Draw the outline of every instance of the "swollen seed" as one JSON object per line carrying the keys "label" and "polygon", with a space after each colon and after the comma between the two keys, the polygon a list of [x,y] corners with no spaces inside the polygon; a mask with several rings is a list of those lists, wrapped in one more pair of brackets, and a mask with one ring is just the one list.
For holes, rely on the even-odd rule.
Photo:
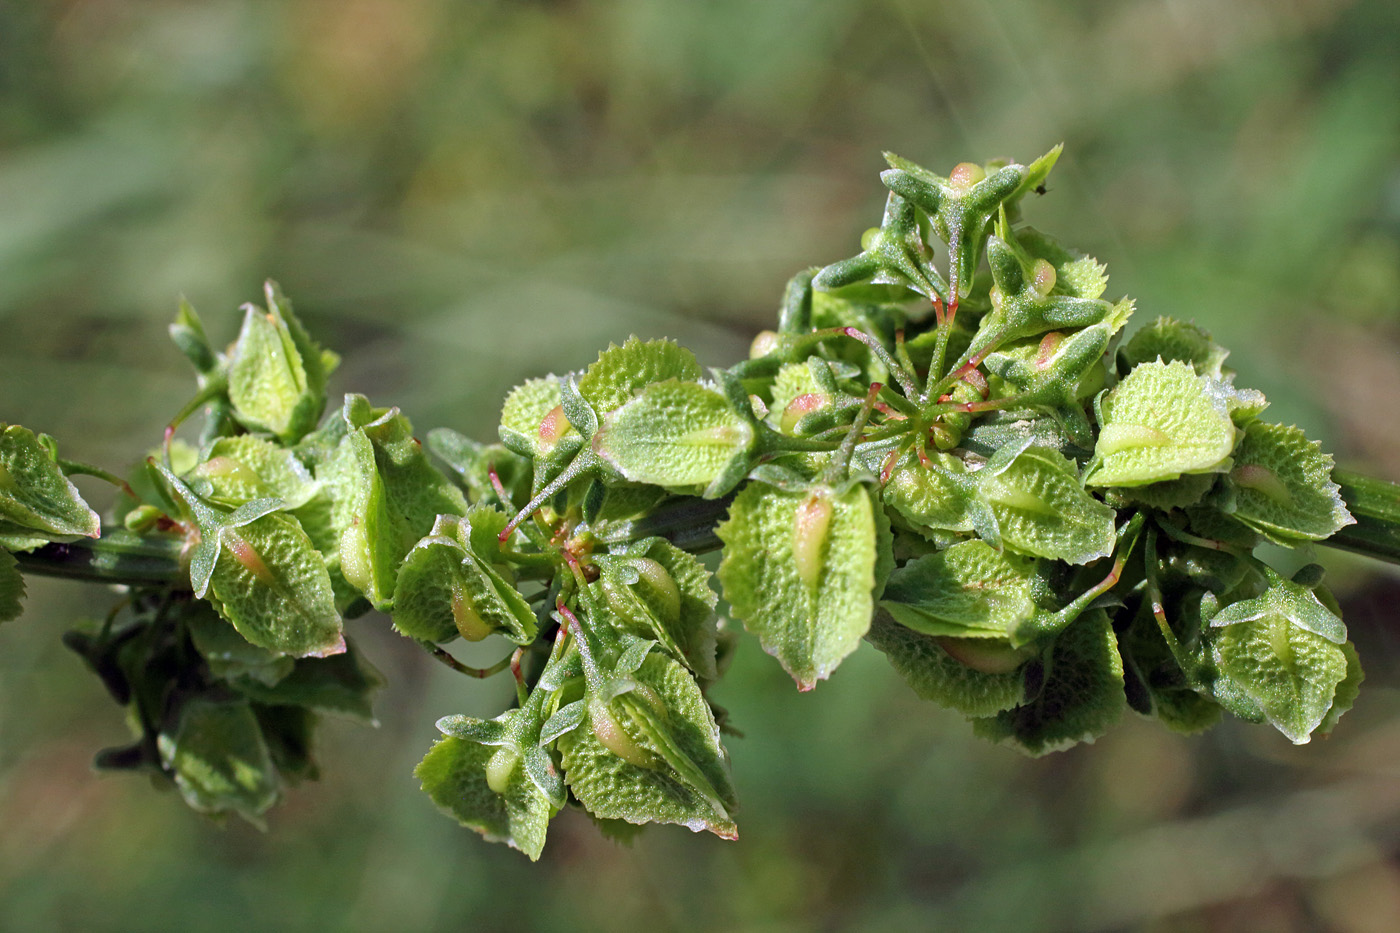
{"label": "swollen seed", "polygon": [[485,774],[488,787],[495,793],[504,795],[508,789],[509,783],[519,761],[519,756],[514,748],[507,746],[502,746],[489,759],[485,769]]}
{"label": "swollen seed", "polygon": [[149,529],[157,523],[164,514],[159,508],[151,505],[140,505],[128,512],[123,519],[123,524],[126,529],[136,532],[141,532]]}
{"label": "swollen seed", "polygon": [[641,698],[655,715],[664,719],[666,715],[666,710],[663,702],[656,690],[646,683],[636,682],[631,692],[632,696]]}
{"label": "swollen seed", "polygon": [[1173,442],[1171,436],[1153,426],[1134,424],[1116,424],[1110,423],[1102,427],[1096,443],[1095,454],[1101,457],[1107,457],[1122,451],[1139,448],[1167,446]]}
{"label": "swollen seed", "polygon": [[1005,298],[1004,294],[1000,288],[996,286],[992,286],[989,291],[989,298],[994,310],[998,312],[1002,311]]}
{"label": "swollen seed", "polygon": [[1049,295],[1057,282],[1057,275],[1053,266],[1047,261],[1043,259],[1037,259],[1032,268],[1032,279],[1035,291],[1041,298]]}
{"label": "swollen seed", "polygon": [[823,572],[828,530],[834,511],[830,498],[830,490],[824,487],[816,487],[796,510],[792,549],[799,577],[808,588],[815,589]]}
{"label": "swollen seed", "polygon": [[828,405],[830,400],[827,395],[819,393],[808,393],[795,397],[785,409],[781,420],[780,427],[783,433],[791,434],[799,421],[805,416]]}
{"label": "swollen seed", "polygon": [[483,640],[494,631],[493,627],[482,618],[475,608],[469,596],[459,581],[455,580],[451,584],[452,594],[452,610],[455,624],[459,633],[465,640],[474,642]]}
{"label": "swollen seed", "polygon": [[649,558],[638,558],[631,562],[639,575],[638,583],[639,593],[648,605],[661,611],[666,621],[678,620],[680,616],[681,597],[677,586],[671,574],[658,562]]}
{"label": "swollen seed", "polygon": [[1051,363],[1055,354],[1065,337],[1064,333],[1057,331],[1053,331],[1044,335],[1037,351],[1035,366],[1037,370],[1045,370]]}
{"label": "swollen seed", "polygon": [[195,471],[196,475],[216,480],[228,480],[254,486],[261,486],[261,480],[257,473],[240,461],[227,456],[217,456],[211,458],[198,466]]}
{"label": "swollen seed", "polygon": [[245,539],[234,530],[226,528],[223,532],[223,543],[228,550],[243,567],[258,580],[268,586],[276,585],[277,580],[256,549]]}
{"label": "swollen seed", "polygon": [[940,451],[946,451],[955,448],[961,440],[962,434],[961,430],[956,430],[950,425],[946,423],[946,416],[930,426],[929,433],[936,449]]}
{"label": "swollen seed", "polygon": [[341,573],[347,583],[363,594],[369,591],[372,580],[372,572],[368,539],[362,527],[358,524],[352,524],[344,530],[340,539],[339,552]]}
{"label": "swollen seed", "polygon": [[640,768],[651,769],[655,764],[655,758],[639,745],[622,727],[603,703],[594,703],[589,710],[594,735],[603,746],[614,755],[626,762]]}
{"label": "swollen seed", "polygon": [[863,232],[860,241],[861,251],[869,250],[875,243],[881,232],[880,227],[872,227]]}
{"label": "swollen seed", "polygon": [[562,435],[569,429],[570,425],[563,411],[562,406],[555,406],[542,418],[538,431],[539,442],[547,448],[552,448]]}
{"label": "swollen seed", "polygon": [[766,356],[778,348],[782,338],[774,331],[770,330],[763,330],[757,334],[751,344],[749,356],[752,360]]}
{"label": "swollen seed", "polygon": [[950,172],[949,179],[953,187],[964,190],[971,187],[984,179],[986,174],[982,167],[974,163],[964,162],[955,166]]}
{"label": "swollen seed", "polygon": [[1029,656],[1022,650],[1015,649],[1008,644],[986,639],[944,636],[937,639],[939,646],[958,662],[971,669],[986,674],[1005,674],[1016,670],[1026,662]]}
{"label": "swollen seed", "polygon": [[1238,486],[1258,492],[1274,502],[1284,505],[1291,504],[1294,498],[1292,493],[1287,486],[1272,470],[1258,464],[1247,464],[1238,467],[1231,472],[1230,479]]}

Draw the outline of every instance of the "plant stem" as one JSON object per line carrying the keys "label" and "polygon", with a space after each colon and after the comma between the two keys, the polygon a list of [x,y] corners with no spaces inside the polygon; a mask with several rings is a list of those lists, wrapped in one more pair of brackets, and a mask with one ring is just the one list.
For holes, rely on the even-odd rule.
{"label": "plant stem", "polygon": [[1393,563],[1400,563],[1400,485],[1348,471],[1335,470],[1332,478],[1340,485],[1342,497],[1357,523],[1345,527],[1321,543]]}
{"label": "plant stem", "polygon": [[[181,536],[161,533],[138,534],[123,528],[107,529],[99,538],[52,544],[14,555],[23,573],[104,583],[189,589],[189,577],[180,556],[185,543]],[[1341,487],[1343,498],[1356,521],[1320,544],[1400,565],[1400,484],[1337,469],[1333,477]],[[715,500],[682,499],[641,518],[609,527],[605,540],[612,542],[659,536],[694,554],[717,549],[720,543],[713,530],[727,513],[733,495]]]}
{"label": "plant stem", "polygon": [[30,552],[14,554],[22,572],[103,583],[148,586],[164,585],[184,589],[190,588],[189,575],[181,560],[184,538],[167,534],[140,535],[123,528],[104,531],[99,538],[84,538],[68,543],[52,543]]}

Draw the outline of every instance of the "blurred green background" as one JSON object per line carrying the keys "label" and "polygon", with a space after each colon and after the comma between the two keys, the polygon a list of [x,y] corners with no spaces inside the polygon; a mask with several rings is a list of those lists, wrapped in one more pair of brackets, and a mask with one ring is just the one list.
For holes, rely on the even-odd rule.
{"label": "blurred green background", "polygon": [[[883,208],[882,149],[938,168],[1003,155],[1027,161],[1063,139],[1067,150],[1029,219],[1110,264],[1112,292],[1136,295],[1140,314],[1194,318],[1235,351],[1231,362],[1275,403],[1270,416],[1322,436],[1342,464],[1400,479],[1400,5],[1390,0],[1219,0],[548,2],[333,0],[0,0],[0,417],[55,434],[68,456],[117,467],[144,454],[193,385],[163,331],[183,293],[222,341],[266,276],[279,279],[313,332],[346,358],[332,386],[403,406],[421,430],[441,424],[489,438],[504,391],[525,377],[580,367],[627,334],[675,336],[712,364],[730,364],[773,318],[785,279],[797,269],[846,257]],[[212,825],[138,779],[93,774],[94,750],[126,740],[120,713],[57,637],[73,620],[103,612],[106,592],[34,581],[27,616],[0,631],[0,930],[50,930],[1356,930],[1400,930],[1400,582],[1377,565],[1322,552],[1369,673],[1360,701],[1330,739],[1295,749],[1273,731],[1231,723],[1189,740],[1133,718],[1093,746],[1035,761],[973,739],[961,718],[920,703],[869,647],[814,693],[802,696],[750,638],[717,696],[747,735],[730,743],[743,807],[737,844],[656,827],[627,848],[602,839],[579,813],[558,817],[539,865],[456,827],[419,794],[410,772],[445,713],[493,714],[509,685],[465,683],[389,634],[381,616],[351,626],[388,679],[377,731],[328,721],[317,753],[326,778],[292,791],[267,832]]]}

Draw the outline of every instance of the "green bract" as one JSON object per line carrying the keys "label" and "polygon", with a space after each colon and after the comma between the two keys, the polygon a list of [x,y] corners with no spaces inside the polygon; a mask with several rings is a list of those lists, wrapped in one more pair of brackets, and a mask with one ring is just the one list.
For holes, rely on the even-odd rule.
{"label": "green bract", "polygon": [[[158,453],[125,483],[103,470],[58,459],[52,440],[15,425],[0,429],[0,622],[18,616],[26,571],[47,569],[126,585],[128,594],[103,622],[64,637],[127,713],[134,742],[99,753],[99,768],[143,771],[176,786],[194,809],[260,820],[285,783],[316,776],[312,731],[322,713],[370,721],[379,675],[345,638],[342,620],[376,609],[430,656],[471,677],[509,676],[514,700],[494,718],[447,715],[416,773],[430,799],[464,825],[538,859],[553,815],[573,805],[610,830],[658,821],[735,837],[735,797],[721,734],[728,717],[707,696],[737,647],[739,621],[806,691],[869,639],[918,696],[969,716],[977,733],[1037,755],[1098,737],[1128,708],[1184,733],[1208,728],[1225,712],[1272,725],[1297,744],[1330,731],[1359,695],[1362,667],[1315,565],[1286,580],[1253,553],[1265,541],[1286,546],[1330,540],[1400,562],[1400,494],[1377,480],[1334,481],[1332,459],[1298,429],[1262,422],[1263,394],[1236,385],[1223,349],[1200,327],[1163,317],[1122,338],[1135,302],[1109,293],[1106,267],[1022,222],[1022,212],[1060,157],[1059,146],[1030,163],[957,164],[944,176],[890,154],[881,220],[848,259],[800,272],[787,284],[776,328],[754,338],[749,360],[705,372],[691,352],[665,339],[609,345],[586,370],[524,381],[504,399],[496,444],[437,428],[423,448],[404,414],[351,393],[322,420],[333,355],[314,345],[272,284],[266,310],[248,306],[236,342],[220,353],[192,308],[182,304],[170,334],[196,371],[197,393],[175,413]],[[78,472],[114,482],[123,490],[106,532],[67,477]],[[453,656],[459,639],[481,643],[487,666],[471,668]],[[170,436],[196,412],[204,415],[197,446]]]}

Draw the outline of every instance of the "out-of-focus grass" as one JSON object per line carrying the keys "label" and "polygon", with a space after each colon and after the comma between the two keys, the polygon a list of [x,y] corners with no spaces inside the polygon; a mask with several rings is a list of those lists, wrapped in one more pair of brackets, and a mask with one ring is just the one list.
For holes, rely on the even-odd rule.
{"label": "out-of-focus grass", "polygon": [[[1400,478],[1394,399],[1400,396],[1400,75],[1394,67],[1400,9],[1382,0],[917,3],[913,0],[523,3],[410,0],[149,2],[55,1],[0,5],[0,415],[56,435],[69,455],[115,466],[142,454],[193,384],[162,332],[183,292],[222,339],[265,276],[279,279],[317,335],[346,356],[334,386],[404,406],[421,429],[441,424],[489,436],[503,392],[523,377],[584,366],[608,340],[669,334],[715,364],[732,362],[772,319],[784,280],[799,268],[844,257],[881,210],[881,149],[939,167],[1000,154],[1029,159],[1062,139],[1068,150],[1030,219],[1110,263],[1112,290],[1137,296],[1141,315],[1193,317],[1235,350],[1232,363],[1275,402],[1270,416],[1324,436],[1343,462]],[[814,694],[800,696],[750,639],[719,695],[748,737],[732,741],[743,839],[735,845],[659,828],[626,849],[602,840],[578,813],[559,817],[539,867],[450,825],[417,793],[410,771],[444,712],[491,712],[503,690],[438,673],[373,617],[351,624],[390,679],[376,731],[329,722],[319,752],[325,780],[293,791],[268,832],[213,827],[135,779],[93,776],[91,752],[124,739],[119,715],[57,637],[74,618],[103,612],[105,592],[35,583],[26,617],[0,630],[0,929],[899,929],[1400,929],[1396,585],[1331,558],[1370,680],[1333,739],[1300,749],[1261,729],[1230,725],[1189,740],[1132,720],[1093,747],[1033,762],[973,740],[961,720],[917,702],[873,651],[863,650]]]}

